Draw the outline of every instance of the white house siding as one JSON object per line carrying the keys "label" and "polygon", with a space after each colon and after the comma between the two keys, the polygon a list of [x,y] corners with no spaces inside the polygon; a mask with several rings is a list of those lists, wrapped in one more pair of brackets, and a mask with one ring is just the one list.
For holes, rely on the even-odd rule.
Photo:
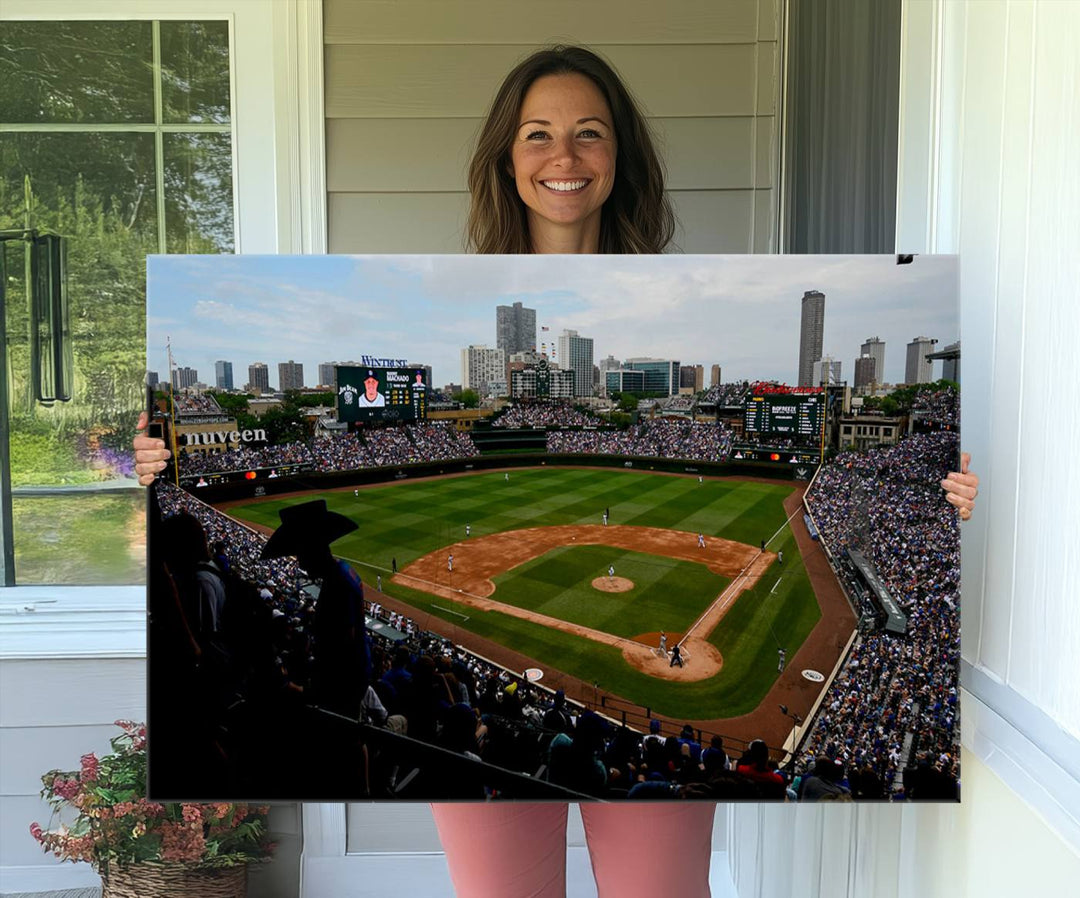
{"label": "white house siding", "polygon": [[465,175],[475,137],[496,88],[511,67],[535,48],[557,42],[586,44],[610,59],[647,110],[668,169],[668,185],[680,224],[675,241],[682,252],[767,252],[776,250],[779,75],[779,0],[714,3],[707,0],[568,2],[481,2],[451,5],[435,0],[327,0],[324,4],[326,152],[329,248],[331,252],[461,252],[467,203]]}

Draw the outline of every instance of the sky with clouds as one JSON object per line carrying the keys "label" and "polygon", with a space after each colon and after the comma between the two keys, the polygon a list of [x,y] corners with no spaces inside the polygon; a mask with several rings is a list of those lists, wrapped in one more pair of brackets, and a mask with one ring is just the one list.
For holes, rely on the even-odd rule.
{"label": "sky with clouds", "polygon": [[175,365],[196,368],[201,381],[213,384],[215,360],[231,360],[237,388],[248,381],[248,365],[259,360],[269,365],[271,388],[278,385],[277,363],[292,360],[303,364],[305,385],[316,385],[319,363],[379,356],[432,365],[434,384],[461,383],[460,349],[471,344],[495,346],[495,307],[519,301],[537,311],[537,340],[551,342],[566,327],[594,340],[594,360],[651,356],[706,366],[721,364],[723,381],[763,379],[797,383],[801,297],[809,289],[825,293],[824,353],[843,362],[842,376],[851,383],[861,342],[875,335],[886,343],[885,382],[903,381],[907,343],[919,335],[937,339],[940,347],[959,339],[957,259],[951,256],[917,256],[911,265],[896,265],[895,256],[772,256],[768,255],[534,256],[265,256],[221,255],[217,256],[151,256],[148,261],[148,368],[166,378],[166,344],[171,342]]}

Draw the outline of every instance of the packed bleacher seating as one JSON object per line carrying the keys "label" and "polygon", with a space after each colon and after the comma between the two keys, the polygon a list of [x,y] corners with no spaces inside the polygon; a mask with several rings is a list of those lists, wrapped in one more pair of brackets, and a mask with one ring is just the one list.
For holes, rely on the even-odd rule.
{"label": "packed bleacher seating", "polygon": [[438,461],[476,457],[480,452],[468,434],[458,431],[449,424],[416,423],[408,426],[408,432],[419,450],[423,461]]}
{"label": "packed bleacher seating", "polygon": [[260,468],[272,468],[288,464],[304,464],[320,472],[342,471],[474,457],[479,452],[469,435],[456,431],[451,425],[442,423],[425,423],[368,430],[361,433],[322,435],[306,441],[254,448],[242,447],[221,453],[183,453],[179,461],[181,476],[186,476]]}
{"label": "packed bleacher seating", "polygon": [[699,401],[699,404],[713,404],[723,407],[741,406],[749,394],[750,386],[749,382],[737,382],[735,383],[721,384],[710,387]]}
{"label": "packed bleacher seating", "polygon": [[613,431],[556,431],[547,433],[547,451],[554,453],[583,453],[707,461],[722,461],[726,459],[731,447],[731,433],[720,425],[682,420],[655,419],[642,422],[625,430]]}
{"label": "packed bleacher seating", "polygon": [[199,394],[184,392],[174,394],[173,398],[178,416],[193,415],[223,415],[224,413],[215,397],[207,392]]}
{"label": "packed bleacher seating", "polygon": [[[875,633],[859,637],[823,702],[801,755],[800,766],[808,768],[820,757],[829,757],[894,793],[905,788],[911,797],[954,797],[959,745],[959,725],[956,702],[959,654],[959,537],[956,511],[943,498],[938,484],[955,465],[958,438],[953,431],[909,436],[895,446],[863,453],[847,452],[819,471],[806,504],[841,576],[849,569],[843,562],[848,549],[859,549],[873,564],[881,580],[909,620],[906,636]],[[916,770],[917,775],[898,778],[905,768]]]}
{"label": "packed bleacher seating", "polygon": [[499,428],[551,428],[596,426],[604,423],[600,419],[566,402],[532,402],[530,403],[516,403],[508,407],[492,421],[492,426]]}
{"label": "packed bleacher seating", "polygon": [[924,420],[937,426],[955,429],[959,426],[959,394],[955,389],[950,388],[935,390],[925,389],[917,395],[912,404],[912,412]]}

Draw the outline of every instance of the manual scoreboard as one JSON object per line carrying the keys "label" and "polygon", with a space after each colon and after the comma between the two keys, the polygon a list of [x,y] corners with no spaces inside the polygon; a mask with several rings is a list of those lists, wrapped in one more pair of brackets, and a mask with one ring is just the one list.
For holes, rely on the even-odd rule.
{"label": "manual scoreboard", "polygon": [[824,400],[823,393],[812,394],[769,394],[753,396],[746,400],[744,423],[744,433],[776,434],[791,437],[820,438]]}

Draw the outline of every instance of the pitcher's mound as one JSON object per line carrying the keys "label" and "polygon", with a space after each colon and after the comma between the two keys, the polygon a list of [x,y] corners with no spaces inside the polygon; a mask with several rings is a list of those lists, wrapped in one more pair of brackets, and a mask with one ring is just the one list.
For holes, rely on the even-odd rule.
{"label": "pitcher's mound", "polygon": [[597,590],[610,593],[619,593],[631,590],[634,586],[634,582],[626,578],[616,576],[612,577],[602,576],[594,579],[591,584]]}

